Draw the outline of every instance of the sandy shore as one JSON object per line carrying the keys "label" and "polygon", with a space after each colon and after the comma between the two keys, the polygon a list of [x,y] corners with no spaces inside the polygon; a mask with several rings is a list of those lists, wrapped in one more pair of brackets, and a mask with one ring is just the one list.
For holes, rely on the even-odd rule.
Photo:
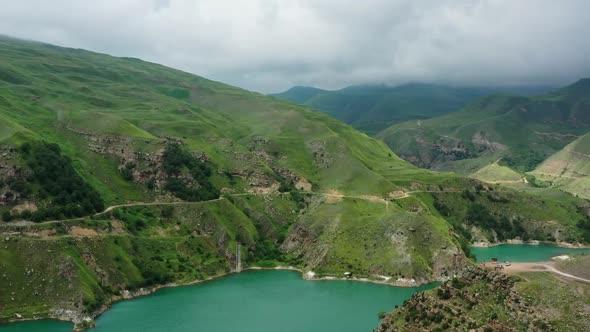
{"label": "sandy shore", "polygon": [[395,279],[390,276],[384,276],[380,275],[373,278],[360,277],[352,276],[348,277],[326,276],[318,277],[315,272],[309,271],[305,274],[303,270],[290,266],[280,266],[276,267],[271,267],[267,268],[259,267],[250,267],[245,270],[291,270],[299,272],[304,280],[313,281],[350,281],[363,282],[386,285],[396,287],[417,287],[435,282],[440,280],[431,281],[411,279]]}
{"label": "sandy shore", "polygon": [[516,240],[509,240],[495,243],[485,242],[475,242],[470,244],[470,246],[475,247],[485,248],[498,246],[503,245],[529,245],[533,246],[544,245],[558,247],[562,248],[577,249],[585,249],[590,248],[590,246],[586,246],[578,243],[575,244],[566,242],[543,242],[536,240],[524,241],[514,239]]}
{"label": "sandy shore", "polygon": [[[505,268],[501,272],[512,275],[521,273],[526,272],[549,272],[559,277],[567,279],[574,280],[587,283],[590,283],[590,279],[587,279],[576,276],[556,269],[554,262],[521,262],[517,263],[513,263],[509,266],[502,264]],[[483,266],[488,269],[494,269],[495,264],[487,263]]]}
{"label": "sandy shore", "polygon": [[[517,274],[523,272],[532,272],[549,271],[548,267],[551,262],[519,262],[517,263],[513,263],[509,266],[502,264],[504,268],[501,272],[508,274]],[[488,269],[494,269],[495,264],[491,263],[486,263],[484,267]]]}

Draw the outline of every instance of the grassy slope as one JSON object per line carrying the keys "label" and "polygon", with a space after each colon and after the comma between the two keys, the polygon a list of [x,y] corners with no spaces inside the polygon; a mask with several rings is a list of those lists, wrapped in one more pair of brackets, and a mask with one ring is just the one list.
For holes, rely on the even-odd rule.
{"label": "grassy slope", "polygon": [[508,167],[499,165],[497,163],[493,163],[489,165],[484,167],[470,175],[470,177],[486,182],[491,183],[503,183],[517,182],[522,180],[523,176],[519,173]]}
{"label": "grassy slope", "polygon": [[[450,229],[448,222],[425,211],[425,207],[420,201],[409,199],[401,206],[395,203],[386,204],[353,199],[344,199],[341,203],[322,204],[314,208],[299,220],[294,230],[283,245],[286,250],[303,256],[307,269],[313,270],[320,275],[332,275],[341,276],[343,272],[352,271],[360,275],[375,278],[380,275],[392,276],[396,278],[415,278],[420,281],[431,280],[432,275],[440,277],[457,267],[453,264],[464,264],[464,260],[460,259],[454,263],[454,255],[458,253],[456,241],[448,236]],[[428,246],[422,245],[425,239],[429,242]],[[317,242],[312,246],[308,245],[312,242]]]}
{"label": "grassy slope", "polygon": [[590,279],[590,255],[583,255],[579,255],[573,256],[571,260],[561,261],[557,263],[557,269],[582,278]]}
{"label": "grassy slope", "polygon": [[506,190],[504,185],[499,185],[489,188],[495,190],[471,191],[471,195],[461,193],[433,194],[435,200],[440,211],[452,225],[466,225],[473,237],[472,242],[489,241],[494,242],[495,238],[494,234],[496,230],[484,229],[483,232],[473,230],[471,226],[467,226],[466,216],[470,206],[482,206],[488,210],[490,214],[496,218],[504,217],[512,221],[519,219],[525,220],[523,224],[524,232],[515,235],[525,239],[532,239],[544,241],[555,241],[576,242],[581,238],[582,232],[576,225],[578,221],[587,218],[584,211],[588,206],[588,202],[577,199],[570,195],[545,189],[533,190],[525,192]]}
{"label": "grassy slope", "polygon": [[9,119],[8,117],[0,115],[0,144],[4,143],[13,144],[19,144],[29,139],[33,139],[38,138],[34,133],[30,131],[18,124]]}
{"label": "grassy slope", "polygon": [[[0,117],[7,120],[2,125],[3,148],[18,145],[24,141],[41,139],[59,144],[82,177],[100,192],[107,205],[133,201],[151,201],[155,195],[140,184],[124,181],[118,169],[122,162],[114,153],[101,153],[92,148],[95,140],[107,148],[153,153],[162,148],[165,137],[181,138],[190,150],[204,152],[219,169],[244,174],[273,174],[273,169],[286,168],[312,182],[315,191],[336,190],[344,194],[385,196],[392,191],[413,183],[431,184],[454,180],[455,176],[421,170],[400,159],[385,145],[328,116],[299,106],[136,59],[116,58],[80,50],[66,49],[37,43],[1,38],[0,47],[4,60],[0,66]],[[291,200],[272,202],[275,198],[270,196],[259,198],[235,198],[233,203],[202,203],[208,207],[204,211],[180,212],[172,222],[150,209],[118,213],[104,221],[74,221],[84,228],[116,228],[111,224],[122,223],[123,232],[100,231],[102,235],[87,241],[74,237],[69,222],[65,225],[67,232],[47,226],[49,235],[33,227],[2,229],[3,233],[22,232],[1,251],[0,264],[8,269],[7,278],[19,283],[34,284],[38,279],[21,279],[25,269],[43,271],[58,286],[48,288],[50,293],[36,298],[35,288],[25,287],[12,301],[9,293],[2,291],[0,314],[2,320],[12,318],[17,311],[29,319],[38,306],[37,316],[56,316],[54,308],[69,308],[77,312],[92,312],[120,290],[151,282],[154,271],[163,273],[167,281],[199,279],[221,272],[227,272],[232,264],[237,238],[244,244],[244,250],[261,259],[277,259],[272,243],[283,240],[294,221],[295,205]],[[384,204],[366,204],[360,211],[366,223],[376,224],[382,223]],[[50,261],[69,264],[68,280],[74,285],[67,293],[60,290],[63,285],[58,271],[51,270]],[[406,268],[405,273],[430,270],[431,258],[412,252],[412,260],[423,261],[418,269]],[[372,260],[384,254],[401,256],[394,247],[385,245],[373,250]],[[446,227],[437,227],[435,236],[454,248]],[[344,211],[356,211],[346,201],[318,208],[334,208]],[[21,245],[39,253],[39,260],[27,260]],[[268,159],[260,156],[257,144],[261,139],[265,141],[264,153],[276,157]],[[234,189],[243,191],[250,180],[239,178]],[[310,215],[303,220],[321,221],[322,215]],[[112,244],[119,236],[132,245]],[[408,213],[399,208],[389,218]],[[362,274],[373,263],[364,260]],[[390,261],[384,270],[390,272],[395,261]],[[194,235],[200,244],[183,244],[193,240]],[[353,238],[339,240],[343,247]],[[220,179],[220,186],[228,186],[227,180]],[[56,297],[59,292],[68,305]],[[137,256],[146,260],[132,261]],[[31,234],[21,233],[30,228]],[[327,261],[326,270],[333,264]]]}
{"label": "grassy slope", "polygon": [[[13,124],[2,129],[4,140],[16,139],[18,133],[34,132],[44,139],[59,143],[80,165],[83,176],[93,177],[90,173],[101,173],[105,176],[97,181],[106,195],[117,190],[106,180],[115,177],[113,169],[106,164],[101,172],[89,170],[83,161],[93,159],[85,141],[75,136],[79,130],[129,137],[137,147],[143,142],[167,136],[182,137],[191,149],[204,152],[224,169],[251,167],[235,159],[233,152],[249,153],[253,140],[259,137],[268,139],[282,158],[271,166],[286,167],[307,178],[321,188],[329,188],[351,193],[385,193],[396,188],[395,182],[404,180],[404,173],[419,181],[415,175],[423,173],[427,178],[431,174],[418,170],[393,155],[386,146],[329,117],[298,106],[214,82],[189,74],[133,59],[110,57],[80,50],[64,49],[41,44],[3,39],[0,44],[5,61],[0,69],[4,76],[19,77],[18,85],[6,80],[0,82],[0,95],[4,103],[0,106],[0,116],[6,117]],[[314,166],[313,144],[323,144],[333,166],[328,169]],[[374,164],[383,169],[392,169],[400,172],[395,177],[377,173]],[[142,197],[138,193],[125,195],[119,192],[112,199],[136,199]],[[232,143],[232,150],[228,151],[228,142]]]}
{"label": "grassy slope", "polygon": [[522,276],[525,280],[516,284],[517,291],[525,297],[531,299],[530,303],[535,309],[538,312],[550,322],[555,331],[586,331],[590,329],[590,322],[588,318],[590,315],[590,286],[586,284],[567,281],[558,278],[548,273],[523,273]]}
{"label": "grassy slope", "polygon": [[530,173],[541,180],[552,182],[565,191],[570,192],[585,198],[590,198],[590,133],[577,139],[547,159],[532,172]]}
{"label": "grassy slope", "polygon": [[239,207],[226,200],[209,203],[195,203],[186,205],[120,208],[96,218],[75,220],[60,223],[2,228],[2,246],[0,250],[0,263],[4,282],[0,283],[0,321],[13,318],[17,312],[26,318],[37,317],[64,317],[60,309],[68,309],[77,314],[84,312],[88,314],[111,302],[111,296],[118,296],[125,288],[134,291],[140,288],[162,283],[194,281],[229,272],[234,266],[234,256],[237,239],[243,244],[244,266],[255,262],[253,255],[257,242],[261,237],[276,238],[284,227],[293,223],[294,215],[284,212],[293,210],[293,202],[277,197],[262,203],[271,210],[267,216],[274,222],[269,229],[262,227],[259,218],[246,216]]}
{"label": "grassy slope", "polygon": [[[452,170],[467,174],[474,172],[500,157],[504,157],[503,162],[518,170],[530,170],[538,162],[562,148],[573,140],[576,135],[584,134],[590,129],[590,113],[587,106],[590,99],[590,80],[586,79],[551,93],[534,97],[503,95],[495,95],[482,98],[459,111],[435,118],[418,122],[408,122],[389,127],[376,136],[383,139],[396,153],[418,165],[438,169]],[[467,153],[461,156],[453,155],[452,150],[460,150]]]}
{"label": "grassy slope", "polygon": [[[162,147],[167,136],[181,139],[190,150],[205,153],[219,169],[244,174],[232,188],[238,192],[248,188],[251,174],[272,174],[274,169],[286,168],[311,182],[315,191],[336,190],[344,194],[384,197],[393,190],[454,186],[462,188],[472,184],[454,175],[421,170],[398,158],[383,142],[373,139],[326,115],[302,107],[161,66],[134,59],[112,57],[85,51],[1,38],[0,47],[4,60],[0,66],[0,118],[4,119],[2,130],[3,148],[38,139],[58,143],[83,178],[101,193],[107,204],[154,200],[154,193],[139,183],[124,181],[118,169],[122,161],[113,153],[100,153],[91,148],[94,139],[103,139],[135,152],[153,153]],[[429,194],[419,199],[409,199],[388,205],[361,199],[324,202],[322,197],[308,198],[308,206],[296,220],[294,201],[270,195],[203,203],[194,211],[183,205],[175,208],[172,219],[163,216],[163,211],[139,208],[105,216],[105,220],[84,220],[58,224],[30,226],[32,234],[27,234],[27,228],[3,227],[2,233],[21,232],[0,252],[0,264],[10,269],[6,277],[31,286],[36,280],[21,279],[26,270],[44,271],[68,304],[50,294],[39,296],[29,286],[12,301],[8,293],[2,292],[0,315],[2,320],[10,318],[17,309],[31,315],[31,308],[41,308],[38,315],[57,315],[52,310],[59,307],[91,312],[120,290],[151,282],[199,279],[230,269],[237,239],[242,242],[253,261],[281,259],[325,273],[338,273],[345,268],[366,276],[382,273],[431,279],[440,276],[458,251],[457,238],[446,221],[433,208]],[[51,261],[61,262],[70,272],[67,278],[74,286],[65,293],[60,291],[62,276],[47,264]],[[99,229],[101,235],[87,240],[77,238],[70,227],[72,223],[84,228]],[[27,260],[21,245],[39,253],[39,260]],[[280,254],[274,252],[285,237],[290,245]],[[215,180],[222,186],[229,186],[227,179],[216,173]],[[569,218],[558,213],[557,223],[568,224]],[[431,238],[432,246],[420,246],[423,237]],[[299,230],[311,232],[312,236],[296,236]],[[40,233],[36,227],[46,228],[50,234]],[[356,236],[365,229],[370,231],[364,236]],[[125,238],[121,243],[114,243],[119,236]],[[119,146],[99,143],[118,150]]]}

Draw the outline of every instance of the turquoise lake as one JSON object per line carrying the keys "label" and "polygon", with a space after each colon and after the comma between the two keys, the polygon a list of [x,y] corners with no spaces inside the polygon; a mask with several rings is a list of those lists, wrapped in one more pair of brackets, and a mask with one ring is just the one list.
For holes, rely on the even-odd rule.
{"label": "turquoise lake", "polygon": [[[97,319],[97,328],[90,331],[103,332],[128,331],[147,332],[157,331],[250,332],[293,332],[308,331],[341,332],[371,331],[379,324],[378,313],[390,311],[414,293],[434,287],[436,284],[413,288],[405,288],[350,281],[304,281],[297,271],[266,271],[248,271],[196,285],[162,289],[151,295],[127,301],[119,302]],[[486,248],[471,247],[471,251],[477,256],[478,261],[490,261],[493,256],[502,261],[525,262],[548,261],[551,257],[563,254],[590,253],[590,249],[572,249],[547,246],[513,245],[500,245]],[[64,322],[48,321],[35,321],[0,326],[0,332],[30,332],[34,331],[61,332],[71,331],[72,325]]]}
{"label": "turquoise lake", "polygon": [[[127,331],[147,332],[154,331],[252,332],[351,331],[372,331],[379,323],[378,312],[392,310],[415,292],[431,288],[436,284],[413,288],[405,288],[351,281],[305,281],[297,271],[273,271],[249,271],[196,285],[162,289],[151,295],[131,300],[118,302],[96,320],[97,328],[90,331],[102,332]],[[37,321],[4,325],[0,327],[1,332],[30,331],[62,332],[71,331],[72,325],[64,322],[46,321]]]}
{"label": "turquoise lake", "polygon": [[537,246],[531,245],[513,245],[508,244],[489,247],[470,247],[471,252],[475,254],[478,262],[489,262],[493,258],[498,258],[498,260],[502,262],[506,261],[517,262],[533,262],[548,261],[552,257],[564,254],[581,254],[583,253],[590,254],[590,248],[578,249],[563,248],[559,247],[541,245]]}

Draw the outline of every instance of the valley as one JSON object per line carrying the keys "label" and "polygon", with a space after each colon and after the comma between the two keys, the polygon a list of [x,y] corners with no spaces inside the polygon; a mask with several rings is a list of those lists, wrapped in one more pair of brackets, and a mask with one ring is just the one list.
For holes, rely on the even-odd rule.
{"label": "valley", "polygon": [[[470,248],[473,243],[490,245],[516,240],[584,247],[590,245],[590,203],[582,191],[576,196],[556,189],[583,187],[583,182],[565,183],[567,176],[583,173],[585,117],[585,81],[543,96],[490,96],[474,99],[483,91],[451,91],[435,86],[410,85],[400,88],[433,113],[404,115],[396,124],[371,137],[338,120],[304,106],[255,93],[153,63],[0,36],[0,216],[0,323],[41,319],[57,319],[73,322],[79,331],[95,326],[95,318],[110,308],[129,305],[117,300],[143,295],[164,285],[194,283],[234,272],[239,261],[244,268],[290,266],[318,279],[352,278],[409,287],[405,289],[390,288],[385,292],[404,293],[382,310],[391,310],[416,291],[438,282],[449,283],[455,275],[466,273],[485,278],[473,269],[476,263]],[[548,161],[535,172],[538,156],[564,152],[573,160],[560,170]],[[514,129],[497,126],[499,119],[511,124],[515,118],[531,124],[522,130],[525,137],[513,137]],[[445,108],[431,110],[440,99],[451,99]],[[452,113],[452,108],[469,100],[466,110]],[[509,293],[514,285],[502,278],[501,286]],[[249,272],[227,278],[236,280],[254,275]],[[377,312],[362,322],[378,323]],[[516,158],[531,147],[534,155]],[[548,180],[549,169],[560,178]],[[371,124],[366,132],[381,130]],[[399,95],[388,90],[386,99]],[[557,185],[532,185],[551,181]],[[541,114],[537,123],[531,113]],[[567,110],[555,116],[554,109]]]}
{"label": "valley", "polygon": [[[518,171],[531,171],[541,161],[588,131],[587,113],[585,106],[588,81],[583,79],[574,84],[547,94],[530,97],[514,95],[493,95],[482,98],[460,110],[441,117],[422,121],[419,126],[414,122],[404,123],[388,129],[377,135],[385,141],[391,140],[393,150],[423,166],[436,169],[451,169],[466,172],[474,169],[490,158],[502,157],[502,163]],[[395,137],[403,134],[416,139],[415,143]]]}
{"label": "valley", "polygon": [[561,89],[540,88],[527,88],[465,89],[421,84],[410,84],[396,87],[380,86],[355,86],[335,91],[329,91],[308,87],[295,87],[283,93],[272,95],[278,98],[306,105],[331,115],[383,141],[397,154],[418,167],[454,172],[493,184],[515,184],[521,182],[534,186],[551,187],[588,199],[588,172],[583,168],[590,155],[586,150],[589,126],[587,109],[589,88],[588,79],[582,79],[577,82]]}
{"label": "valley", "polygon": [[532,94],[547,92],[551,89],[547,87],[508,87],[488,88],[458,87],[417,83],[412,83],[398,86],[374,85],[366,85],[352,86],[334,91],[323,90],[318,88],[297,86],[282,93],[272,94],[276,98],[285,100],[304,105],[332,116],[372,136],[392,125],[406,121],[427,119],[453,112],[480,97],[495,93],[506,92]]}

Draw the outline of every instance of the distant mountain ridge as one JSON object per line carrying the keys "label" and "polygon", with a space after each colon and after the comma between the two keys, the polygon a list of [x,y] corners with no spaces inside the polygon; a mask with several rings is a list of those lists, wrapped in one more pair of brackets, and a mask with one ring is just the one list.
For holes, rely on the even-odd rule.
{"label": "distant mountain ridge", "polygon": [[546,158],[564,147],[578,137],[587,133],[590,129],[590,79],[583,79],[571,85],[542,95],[533,96],[498,94],[480,98],[459,111],[422,121],[414,121],[397,124],[379,133],[377,137],[383,140],[397,153],[405,159],[419,166],[434,169],[455,171],[463,174],[472,173],[502,157],[501,163],[522,172],[531,171]]}
{"label": "distant mountain ridge", "polygon": [[409,120],[430,118],[446,114],[459,109],[479,97],[499,92],[504,92],[530,94],[536,94],[550,91],[550,87],[457,87],[420,83],[410,83],[398,86],[378,85],[364,85],[350,86],[339,90],[331,91],[312,87],[296,86],[282,93],[272,94],[274,97],[305,105],[331,115],[344,122],[349,124],[358,129],[372,135],[394,124]]}
{"label": "distant mountain ridge", "polygon": [[295,86],[282,93],[272,94],[272,96],[300,104],[304,104],[311,99],[320,94],[330,92],[329,90],[325,90],[313,87],[303,86]]}

